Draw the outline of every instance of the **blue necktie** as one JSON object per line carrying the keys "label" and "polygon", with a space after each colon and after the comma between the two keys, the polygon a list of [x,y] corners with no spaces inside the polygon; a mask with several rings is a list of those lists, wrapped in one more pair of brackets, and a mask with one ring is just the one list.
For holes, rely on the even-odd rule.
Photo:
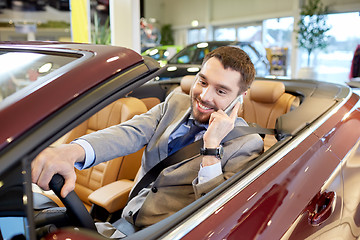
{"label": "blue necktie", "polygon": [[174,139],[169,143],[168,148],[168,155],[170,155],[174,153],[180,149],[188,145],[193,142],[194,142],[196,134],[206,129],[205,127],[196,125],[193,121],[191,121],[190,128],[188,132],[182,136],[180,136]]}

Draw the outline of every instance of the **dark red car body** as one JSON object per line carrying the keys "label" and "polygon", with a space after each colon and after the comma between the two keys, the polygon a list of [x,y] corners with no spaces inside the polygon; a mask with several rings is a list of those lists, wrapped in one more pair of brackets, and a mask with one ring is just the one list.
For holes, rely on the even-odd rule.
{"label": "dark red car body", "polygon": [[[301,98],[300,107],[278,118],[277,127],[281,140],[260,156],[252,166],[237,174],[203,197],[166,219],[138,232],[126,239],[307,239],[357,239],[360,235],[360,189],[358,185],[360,181],[360,111],[359,96],[347,86],[312,81],[283,80],[287,91]],[[153,96],[163,100],[168,92],[180,84],[178,80],[152,81],[147,84],[143,84],[157,75],[158,65],[155,60],[145,59],[138,54],[128,49],[117,47],[82,44],[48,43],[38,43],[0,43],[0,50],[42,52],[55,55],[68,54],[78,56],[76,61],[59,68],[32,88],[24,90],[0,103],[0,123],[1,128],[0,143],[0,179],[5,187],[0,188],[0,220],[9,216],[16,216],[26,219],[26,237],[31,239],[36,238],[33,219],[30,180],[30,162],[43,149],[76,125],[115,99],[129,94],[139,98]],[[84,230],[76,231],[70,228],[63,228],[47,236],[46,239],[102,239],[98,234]],[[10,194],[13,185],[20,186],[22,194]],[[20,176],[20,180],[15,180],[12,176]]]}

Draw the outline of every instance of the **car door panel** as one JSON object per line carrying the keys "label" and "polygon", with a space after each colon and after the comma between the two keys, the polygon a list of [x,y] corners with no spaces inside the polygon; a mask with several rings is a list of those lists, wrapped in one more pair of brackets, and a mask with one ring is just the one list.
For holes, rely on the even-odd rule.
{"label": "car door panel", "polygon": [[[308,205],[321,190],[323,185],[338,166],[340,162],[315,135],[311,134],[298,145],[252,182],[237,195],[228,202],[222,208],[217,210],[213,215],[201,224],[193,231],[188,234],[185,239],[209,239],[280,239],[289,229],[296,230],[296,227],[292,226],[301,214],[306,214]],[[329,216],[327,224],[338,219],[341,211],[341,198],[338,198],[336,205],[336,211]],[[331,181],[334,186],[325,191],[338,191],[341,197],[341,177],[338,176]],[[312,225],[306,225],[306,229],[302,231],[303,236],[310,235],[314,232]],[[305,217],[299,220],[298,225],[303,224],[308,221]],[[212,228],[212,232],[207,230]],[[292,231],[292,234],[298,232]]]}

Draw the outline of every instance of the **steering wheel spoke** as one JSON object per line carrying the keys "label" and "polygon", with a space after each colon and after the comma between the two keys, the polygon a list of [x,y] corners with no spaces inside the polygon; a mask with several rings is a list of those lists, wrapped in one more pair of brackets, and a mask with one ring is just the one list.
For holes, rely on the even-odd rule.
{"label": "steering wheel spoke", "polygon": [[96,231],[96,227],[94,222],[91,216],[82,202],[78,196],[74,191],[70,192],[65,198],[61,197],[60,193],[65,181],[63,177],[59,174],[55,174],[51,180],[49,184],[50,189],[54,191],[54,192],[59,198],[62,202],[66,208],[69,216],[72,219],[77,223],[78,223],[79,227],[82,227]]}

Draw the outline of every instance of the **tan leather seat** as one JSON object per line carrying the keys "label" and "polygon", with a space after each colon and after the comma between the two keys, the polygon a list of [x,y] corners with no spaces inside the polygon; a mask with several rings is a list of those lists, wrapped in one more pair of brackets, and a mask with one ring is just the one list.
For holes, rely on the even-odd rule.
{"label": "tan leather seat", "polygon": [[[84,203],[88,210],[90,210],[91,204],[88,198],[90,194],[101,187],[120,179],[134,180],[141,163],[141,158],[143,150],[142,150],[132,154],[117,158],[107,162],[102,163],[98,165],[88,169],[80,171],[76,169],[77,178],[76,182],[75,191],[80,198]],[[135,115],[143,113],[147,111],[147,108],[143,102],[136,98],[128,97],[126,98],[122,98],[112,103],[66,134],[62,139],[63,143],[68,143],[81,136],[114,125],[121,123],[130,119]]]}
{"label": "tan leather seat", "polygon": [[149,110],[161,102],[159,98],[153,97],[148,97],[146,98],[142,98],[141,100],[143,101],[147,108]]}
{"label": "tan leather seat", "polygon": [[186,94],[189,94],[192,86],[195,81],[196,76],[194,75],[186,75],[184,76],[183,76],[180,82],[180,86],[176,87],[174,90],[174,91],[178,91],[182,92]]}
{"label": "tan leather seat", "polygon": [[[282,115],[290,111],[291,107],[298,105],[298,99],[293,95],[285,93],[285,85],[281,82],[271,81],[267,81],[256,80],[252,84],[246,95],[245,94],[242,110],[239,114],[239,116],[243,117],[247,122],[256,123],[262,127],[267,128],[275,128],[276,119]],[[275,137],[267,135],[264,140],[265,151],[266,150],[273,145],[276,141]]]}

